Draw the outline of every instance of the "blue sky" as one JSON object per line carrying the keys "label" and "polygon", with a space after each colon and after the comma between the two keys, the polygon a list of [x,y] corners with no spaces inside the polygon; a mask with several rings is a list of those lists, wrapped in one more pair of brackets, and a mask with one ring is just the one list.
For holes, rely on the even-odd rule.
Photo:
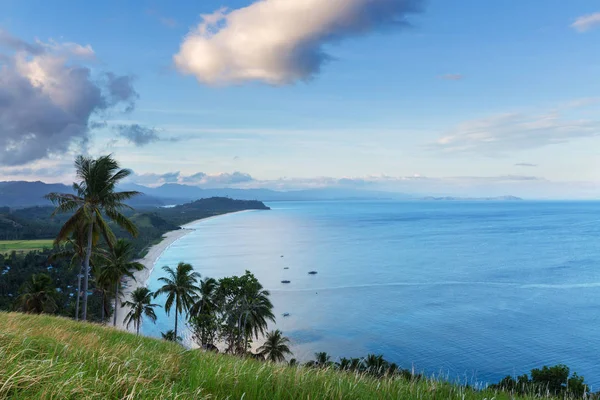
{"label": "blue sky", "polygon": [[[137,96],[119,96],[96,84],[110,101],[89,106],[76,133],[33,132],[32,136],[44,151],[26,152],[18,160],[0,154],[0,173],[9,179],[69,181],[72,158],[83,150],[93,155],[110,152],[135,172],[137,182],[153,185],[173,181],[204,186],[268,187],[285,189],[341,185],[362,188],[438,194],[483,195],[511,194],[547,198],[600,198],[600,4],[595,0],[462,1],[430,0],[332,0],[330,8],[322,2],[308,10],[285,10],[280,0],[244,1],[119,2],[26,1],[4,0],[0,5],[0,55],[15,57],[22,51],[15,40],[44,47],[44,56],[29,52],[24,57],[31,65],[36,57],[62,57],[63,67],[90,70],[89,84],[106,81],[107,72],[123,77]],[[15,138],[21,133],[0,127],[0,145],[7,152],[26,145]],[[50,96],[53,102],[71,92],[66,80]],[[8,60],[4,70],[26,76],[23,68]],[[46,69],[45,78],[62,71],[54,64]],[[73,43],[91,48],[91,54],[74,51]],[[10,78],[4,77],[0,83],[9,94]],[[288,0],[292,6],[313,0]],[[201,14],[217,18],[213,26]],[[136,105],[132,112],[125,112],[129,103]],[[200,33],[202,25],[213,34]],[[48,144],[39,139],[47,133]],[[409,24],[394,24],[399,18]],[[248,36],[239,44],[239,34]]]}

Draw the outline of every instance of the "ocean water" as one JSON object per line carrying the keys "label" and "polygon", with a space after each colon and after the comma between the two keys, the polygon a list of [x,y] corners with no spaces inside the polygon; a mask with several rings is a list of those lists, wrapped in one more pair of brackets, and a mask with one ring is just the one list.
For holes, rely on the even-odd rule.
{"label": "ocean water", "polygon": [[[326,351],[335,359],[377,353],[405,368],[468,382],[494,382],[507,375],[522,374],[536,367],[565,363],[598,389],[600,382],[600,202],[434,202],[351,201],[347,202],[271,202],[272,211],[254,211],[223,216],[197,223],[194,232],[174,243],[159,259],[149,282],[150,289],[157,289],[162,265],[176,266],[179,261],[191,262],[201,275],[217,278],[252,271],[271,293],[277,317],[276,327],[292,340],[295,357],[301,360],[311,359],[316,351]],[[158,324],[144,323],[142,332],[156,336],[173,327],[173,313],[169,318],[160,310]],[[307,275],[310,270],[318,270],[318,275]]]}

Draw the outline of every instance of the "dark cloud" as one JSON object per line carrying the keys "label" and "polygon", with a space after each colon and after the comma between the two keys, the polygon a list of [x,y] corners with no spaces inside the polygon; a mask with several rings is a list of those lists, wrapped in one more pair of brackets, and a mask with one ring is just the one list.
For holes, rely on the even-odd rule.
{"label": "dark cloud", "polygon": [[11,35],[10,33],[0,28],[0,47],[6,47],[12,50],[17,51],[24,51],[30,54],[37,55],[41,54],[45,51],[43,46],[37,43],[29,43]]}
{"label": "dark cloud", "polygon": [[105,74],[106,80],[106,86],[110,95],[111,105],[115,105],[122,102],[126,104],[125,112],[131,112],[135,107],[135,101],[139,98],[139,94],[135,90],[133,86],[133,77],[128,75],[118,76],[113,73],[109,72]]}
{"label": "dark cloud", "polygon": [[161,140],[158,134],[158,132],[155,128],[145,127],[138,124],[133,124],[129,125],[117,125],[115,128],[120,136],[126,139],[130,142],[139,147],[141,147]]}
{"label": "dark cloud", "polygon": [[[109,74],[106,82],[97,82],[93,77],[89,68],[72,62],[63,51],[59,54],[53,50],[61,45],[54,43],[49,47],[41,47],[37,44],[31,44],[13,37],[2,31],[0,42],[13,51],[2,55],[3,64],[0,70],[0,165],[21,165],[47,157],[52,154],[64,154],[74,145],[85,147],[88,141],[90,117],[98,113],[105,113],[118,104],[125,103],[129,109],[137,96],[131,85],[130,78]],[[74,44],[69,43],[67,47],[74,48]]]}

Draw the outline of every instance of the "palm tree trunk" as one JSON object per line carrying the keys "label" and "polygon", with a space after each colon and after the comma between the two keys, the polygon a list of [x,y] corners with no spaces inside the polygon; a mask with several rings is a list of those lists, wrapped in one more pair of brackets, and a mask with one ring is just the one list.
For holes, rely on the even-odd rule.
{"label": "palm tree trunk", "polygon": [[80,305],[81,291],[82,277],[84,266],[83,262],[82,261],[78,275],[78,281],[76,303],[76,311],[75,320],[77,321],[79,320],[80,312]]}
{"label": "palm tree trunk", "polygon": [[118,300],[119,288],[119,282],[118,280],[115,286],[115,298],[114,311],[113,326],[116,327],[117,315]]}
{"label": "palm tree trunk", "polygon": [[139,319],[138,320],[136,324],[136,335],[140,336],[139,335],[139,331],[141,322],[141,318]]}
{"label": "palm tree trunk", "polygon": [[101,323],[104,323],[105,313],[105,292],[106,291],[102,290],[102,294],[101,311]]}
{"label": "palm tree trunk", "polygon": [[177,342],[177,338],[178,320],[178,312],[176,307],[175,314],[175,320],[174,337],[174,341]]}
{"label": "palm tree trunk", "polygon": [[89,225],[88,232],[88,240],[85,258],[84,263],[84,282],[83,305],[83,315],[82,320],[86,321],[87,319],[88,289],[89,285],[90,261],[91,257],[93,234],[93,228],[95,216],[95,211],[94,211]]}

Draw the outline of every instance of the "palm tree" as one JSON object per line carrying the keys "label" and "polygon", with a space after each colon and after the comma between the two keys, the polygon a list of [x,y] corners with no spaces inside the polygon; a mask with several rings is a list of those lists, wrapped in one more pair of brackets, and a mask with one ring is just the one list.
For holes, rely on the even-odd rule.
{"label": "palm tree", "polygon": [[113,326],[116,326],[119,294],[121,282],[122,278],[126,276],[135,279],[132,271],[140,271],[144,269],[144,265],[138,262],[132,261],[134,249],[132,243],[124,239],[118,239],[110,251],[101,253],[104,263],[103,267],[99,270],[99,280],[113,285],[115,294],[114,305]]}
{"label": "palm tree", "polygon": [[[70,266],[79,270],[77,277],[78,282],[77,285],[76,299],[75,320],[79,320],[80,312],[81,286],[83,274],[83,270],[86,248],[85,242],[87,229],[84,224],[79,227],[73,232],[70,238],[66,239],[63,243],[64,248],[60,251],[51,255],[48,260],[49,262],[53,262],[58,259],[63,258],[70,258]],[[94,242],[97,242],[97,235],[96,235]]]}
{"label": "palm tree", "polygon": [[368,354],[364,361],[365,368],[368,373],[375,375],[382,375],[389,366],[388,361],[384,360],[383,355]]}
{"label": "palm tree", "polygon": [[285,361],[285,356],[292,353],[287,344],[289,343],[289,339],[283,336],[281,330],[275,330],[267,334],[265,343],[257,349],[259,354],[263,356],[268,360],[274,362],[281,362]]}
{"label": "palm tree", "polygon": [[318,352],[316,353],[315,354],[315,360],[318,365],[324,367],[330,364],[331,364],[331,357],[325,352]]}
{"label": "palm tree", "polygon": [[42,313],[51,313],[57,310],[57,305],[55,300],[56,292],[51,277],[43,273],[32,275],[23,285],[20,290],[21,294],[17,299],[17,308],[25,312],[41,314]]}
{"label": "palm tree", "polygon": [[216,310],[215,298],[216,292],[218,286],[218,282],[213,278],[204,278],[200,283],[197,301],[193,304],[189,311],[190,315],[195,316],[201,314],[207,315],[215,312]]}
{"label": "palm tree", "polygon": [[122,307],[130,307],[130,311],[125,318],[126,327],[128,328],[132,321],[136,329],[136,333],[138,336],[143,316],[148,317],[152,322],[156,321],[157,317],[154,311],[154,307],[160,307],[159,305],[151,303],[153,293],[146,287],[138,287],[131,294],[131,301],[127,301],[122,304]]}
{"label": "palm tree", "polygon": [[169,330],[166,332],[161,332],[161,337],[162,335],[163,340],[177,342],[179,342],[183,339],[180,337],[175,335],[175,334],[173,330]]}
{"label": "palm tree", "polygon": [[275,317],[272,311],[273,306],[269,298],[270,292],[263,289],[262,285],[257,281],[247,285],[240,300],[239,333],[244,335],[243,351],[247,350],[249,337],[254,336],[257,340],[260,335],[264,335],[268,326],[268,321],[275,322]]}
{"label": "palm tree", "polygon": [[168,316],[171,309],[175,303],[175,321],[174,336],[177,337],[178,323],[178,315],[181,313],[187,313],[189,309],[193,306],[197,298],[197,293],[201,290],[195,285],[200,277],[199,273],[193,272],[193,266],[187,263],[180,262],[175,270],[167,266],[163,266],[163,270],[167,273],[167,277],[162,277],[158,279],[165,284],[155,292],[154,297],[165,293],[167,297],[165,304],[165,310]]}
{"label": "palm tree", "polygon": [[118,162],[109,155],[96,159],[80,156],[75,160],[76,174],[81,182],[72,184],[76,194],[60,193],[51,193],[45,196],[57,206],[52,215],[59,213],[73,212],[72,216],[64,224],[55,240],[57,244],[65,240],[82,225],[87,225],[87,246],[84,259],[83,320],[87,320],[87,310],[90,264],[92,250],[94,229],[98,227],[108,245],[112,246],[115,240],[114,235],[103,216],[104,215],[133,235],[137,235],[137,229],[133,223],[120,212],[122,208],[131,208],[123,202],[139,194],[139,192],[133,191],[116,192],[116,187],[119,182],[133,173],[126,169],[120,169]]}
{"label": "palm tree", "polygon": [[200,283],[197,301],[193,304],[189,311],[191,317],[189,322],[194,332],[194,337],[199,343],[202,348],[207,348],[212,346],[218,329],[218,322],[216,316],[218,306],[217,303],[216,294],[218,287],[218,282],[213,278],[205,278]]}

